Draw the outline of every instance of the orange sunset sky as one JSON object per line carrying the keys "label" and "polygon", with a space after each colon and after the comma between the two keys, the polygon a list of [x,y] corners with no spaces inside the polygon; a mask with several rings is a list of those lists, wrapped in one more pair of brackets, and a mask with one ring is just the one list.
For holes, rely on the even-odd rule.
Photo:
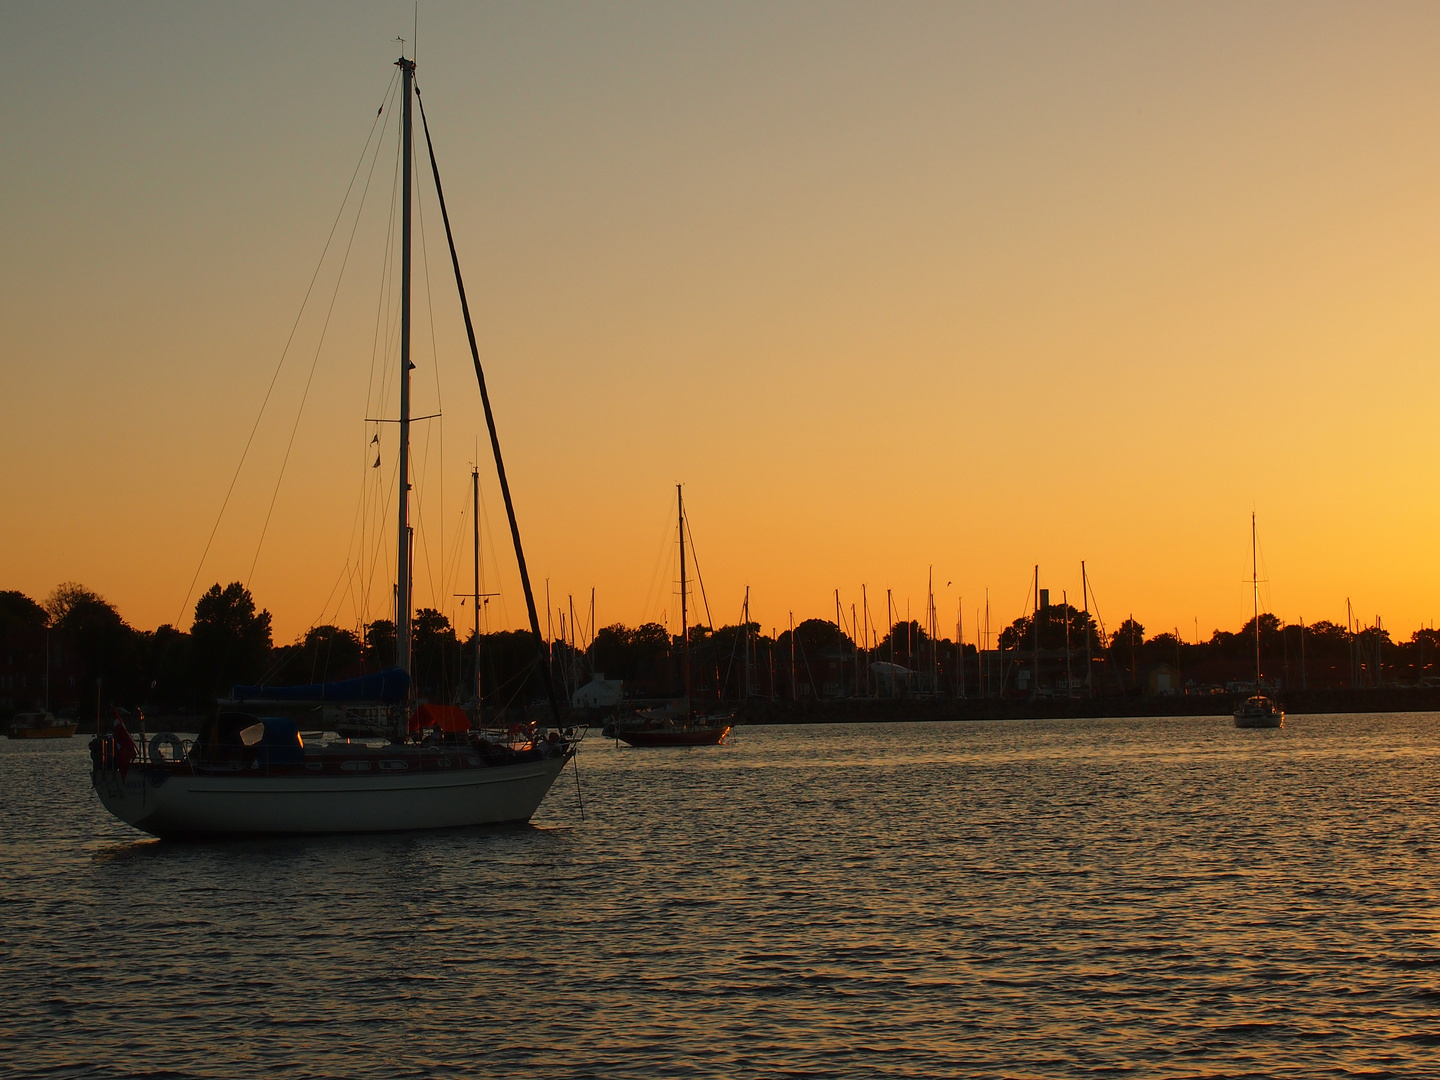
{"label": "orange sunset sky", "polygon": [[[600,624],[675,617],[672,486],[682,481],[714,622],[738,622],[744,586],[766,630],[857,602],[863,581],[882,626],[886,588],[921,619],[929,567],[946,635],[963,595],[967,639],[988,587],[995,629],[1021,614],[1035,563],[1044,587],[1077,601],[1084,558],[1109,628],[1131,613],[1152,632],[1237,629],[1250,613],[1250,512],[1258,515],[1266,605],[1287,620],[1345,620],[1346,601],[1404,637],[1440,610],[1435,422],[1440,385],[1440,7],[1431,4],[444,4],[420,5],[417,62],[534,580],[558,604],[596,589]],[[413,37],[411,3],[268,5],[7,3],[0,12],[7,49],[0,116],[0,385],[4,520],[0,584],[40,598],[66,579],[95,588],[139,628],[189,620],[197,591],[214,581],[246,580],[285,643],[319,620],[346,626],[388,615],[395,529],[380,502],[393,476],[394,426],[382,431],[378,471],[367,416],[394,415],[394,348],[374,344],[390,313],[384,255],[395,171],[391,113],[379,118],[380,151],[357,222],[353,192],[195,585],[196,568],[392,77],[399,36]],[[487,543],[508,541],[429,176],[417,215],[415,412],[444,414],[416,427],[416,601],[470,622],[451,594],[469,589],[469,468],[480,445]],[[508,548],[485,555],[490,629],[522,625],[525,614]]]}

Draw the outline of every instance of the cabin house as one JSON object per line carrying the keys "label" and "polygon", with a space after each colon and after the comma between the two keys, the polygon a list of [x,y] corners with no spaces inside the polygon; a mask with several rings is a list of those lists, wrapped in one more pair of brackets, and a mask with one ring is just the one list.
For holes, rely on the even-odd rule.
{"label": "cabin house", "polygon": [[1176,668],[1166,663],[1161,663],[1151,667],[1146,676],[1146,683],[1147,693],[1151,696],[1169,696],[1184,693],[1180,675]]}

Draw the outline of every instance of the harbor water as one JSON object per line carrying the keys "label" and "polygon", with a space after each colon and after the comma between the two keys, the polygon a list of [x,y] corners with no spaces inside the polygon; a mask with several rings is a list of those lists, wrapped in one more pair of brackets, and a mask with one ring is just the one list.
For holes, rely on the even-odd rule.
{"label": "harbor water", "polygon": [[1227,717],[742,728],[731,747],[633,751],[592,736],[551,792],[531,826],[453,832],[184,844],[156,842],[109,818],[89,789],[87,740],[0,742],[0,1072],[7,1076],[322,1077],[1037,1077],[1440,1076],[1440,1062],[1440,715],[1292,716],[1281,731],[1235,731]]}

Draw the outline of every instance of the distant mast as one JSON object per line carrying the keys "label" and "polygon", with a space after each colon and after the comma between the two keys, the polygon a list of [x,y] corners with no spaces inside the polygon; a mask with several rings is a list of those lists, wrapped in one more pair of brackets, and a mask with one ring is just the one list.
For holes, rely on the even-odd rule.
{"label": "distant mast", "polygon": [[1261,690],[1260,639],[1260,629],[1258,619],[1258,568],[1256,534],[1256,517],[1252,511],[1252,596],[1254,615],[1256,691]]}
{"label": "distant mast", "polygon": [[480,571],[481,560],[479,510],[479,471],[477,466],[472,469],[473,567],[473,590],[475,647],[474,653],[475,677],[476,721],[483,725],[483,704],[481,666]]}
{"label": "distant mast", "polygon": [[411,665],[411,545],[408,519],[410,415],[411,289],[412,137],[412,86],[414,78],[414,61],[402,56],[395,64],[401,69],[403,85],[402,134],[402,213],[400,397],[399,412],[399,462],[396,618],[396,666],[409,673]]}
{"label": "distant mast", "polygon": [[681,621],[683,684],[687,716],[691,710],[691,678],[687,615],[687,588],[685,546],[685,524],[682,485],[677,484],[677,497],[679,536],[681,604]]}

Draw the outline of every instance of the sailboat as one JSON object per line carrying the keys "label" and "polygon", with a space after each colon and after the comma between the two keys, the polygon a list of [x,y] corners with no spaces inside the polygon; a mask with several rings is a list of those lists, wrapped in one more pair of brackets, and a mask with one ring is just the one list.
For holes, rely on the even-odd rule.
{"label": "sailboat", "polygon": [[[411,58],[397,60],[402,80],[402,248],[396,626],[395,667],[346,683],[280,688],[236,688],[192,743],[166,731],[138,743],[120,715],[109,732],[91,741],[92,785],[104,807],[128,825],[161,837],[380,832],[528,821],[576,750],[572,735],[563,732],[547,665],[540,663],[550,701],[550,724],[503,732],[438,732],[421,739],[409,730],[414,704],[409,674],[413,583],[409,551],[410,313],[413,105],[418,104],[500,486],[506,507],[534,639],[540,645],[539,624],[436,161]],[[361,698],[386,711],[391,723],[387,742],[305,742],[293,718],[262,714],[259,703],[355,701]]]}
{"label": "sailboat", "polygon": [[[1266,695],[1256,692],[1236,707],[1233,714],[1235,726],[1239,728],[1283,728],[1284,711]],[[1255,669],[1255,680],[1257,692],[1261,686],[1260,651],[1260,626],[1258,616],[1258,567],[1255,516],[1252,512],[1252,586]]]}
{"label": "sailboat", "polygon": [[734,723],[734,715],[698,715],[693,707],[688,616],[688,585],[685,541],[687,526],[683,505],[683,486],[676,484],[679,528],[682,665],[683,697],[678,711],[660,710],[641,712],[618,718],[605,726],[603,733],[635,747],[668,747],[718,745],[729,735]]}

